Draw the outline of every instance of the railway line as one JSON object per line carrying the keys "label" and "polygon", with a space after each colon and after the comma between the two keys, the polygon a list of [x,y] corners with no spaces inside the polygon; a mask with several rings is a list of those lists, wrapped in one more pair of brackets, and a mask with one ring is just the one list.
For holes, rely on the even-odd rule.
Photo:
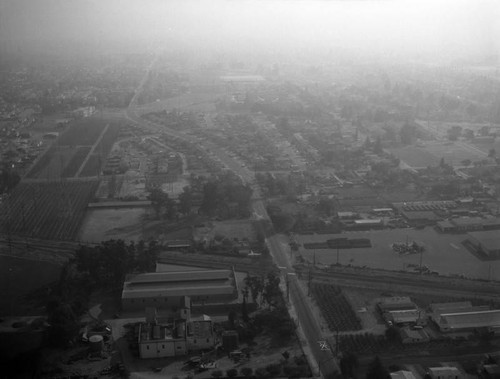
{"label": "railway line", "polygon": [[465,297],[463,296],[478,298],[500,300],[500,283],[496,282],[477,281],[458,278],[412,274],[383,272],[379,270],[365,269],[352,269],[348,270],[334,269],[334,271],[327,271],[316,269],[310,269],[306,266],[295,266],[297,273],[303,278],[307,278],[310,272],[312,280],[331,283],[341,286],[345,286],[369,289],[378,289],[382,291],[403,291],[417,293],[435,293],[439,289],[439,295],[458,297]]}

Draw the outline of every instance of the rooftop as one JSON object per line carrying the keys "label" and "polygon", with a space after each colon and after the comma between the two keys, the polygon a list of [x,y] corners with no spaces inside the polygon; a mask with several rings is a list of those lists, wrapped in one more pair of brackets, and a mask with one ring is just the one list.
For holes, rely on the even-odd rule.
{"label": "rooftop", "polygon": [[151,297],[195,296],[200,296],[218,294],[225,294],[229,295],[235,292],[235,282],[231,270],[200,270],[196,271],[186,271],[166,272],[146,273],[128,277],[124,284],[122,294],[122,299],[127,299]]}
{"label": "rooftop", "polygon": [[500,310],[486,310],[488,311],[468,312],[456,313],[442,314],[439,323],[440,325],[447,326],[451,329],[461,329],[472,328],[489,327],[500,326]]}
{"label": "rooftop", "polygon": [[500,234],[497,230],[493,231],[484,231],[470,232],[466,234],[471,237],[478,242],[481,243],[482,247],[487,250],[496,250],[500,249]]}

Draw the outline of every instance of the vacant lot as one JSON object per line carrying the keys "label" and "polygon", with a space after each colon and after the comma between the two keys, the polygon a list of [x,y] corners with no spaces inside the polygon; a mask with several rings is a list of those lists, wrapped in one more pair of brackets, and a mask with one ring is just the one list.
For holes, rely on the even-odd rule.
{"label": "vacant lot", "polygon": [[111,239],[122,239],[126,241],[139,241],[142,237],[142,221],[146,211],[144,208],[121,208],[117,209],[97,209],[87,210],[82,226],[79,233],[79,239],[86,242],[99,242]]}
{"label": "vacant lot", "polygon": [[[351,264],[357,266],[364,266],[394,270],[413,270],[409,265],[420,265],[420,255],[400,255],[392,250],[391,243],[398,242],[415,241],[425,247],[425,251],[422,256],[422,263],[431,269],[445,275],[462,275],[473,278],[500,280],[500,261],[482,262],[469,252],[461,243],[467,235],[454,235],[440,234],[430,227],[422,230],[409,229],[404,229],[373,231],[345,233],[341,235],[296,235],[297,242],[301,244],[311,242],[322,242],[330,238],[335,238],[340,236],[354,238],[370,238],[373,248],[358,248],[339,251],[339,262],[344,265]],[[300,253],[311,262],[315,253],[317,263],[328,264],[335,263],[337,258],[337,250],[323,249],[309,250],[301,248]]]}
{"label": "vacant lot", "polygon": [[466,159],[473,161],[484,159],[484,155],[480,152],[473,149],[469,149],[462,145],[449,142],[426,142],[424,146],[410,146],[388,149],[394,155],[412,167],[417,168],[423,168],[429,166],[438,166],[443,157],[446,163],[454,165],[462,165],[462,161]]}

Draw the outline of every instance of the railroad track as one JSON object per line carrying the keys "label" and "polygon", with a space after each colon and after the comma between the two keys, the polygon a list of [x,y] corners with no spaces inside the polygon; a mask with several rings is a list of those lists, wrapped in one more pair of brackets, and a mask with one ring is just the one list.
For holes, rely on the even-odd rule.
{"label": "railroad track", "polygon": [[[496,282],[477,281],[465,279],[435,276],[431,277],[427,275],[425,276],[399,273],[382,272],[375,270],[366,269],[343,271],[338,270],[326,272],[321,270],[314,269],[310,271],[313,280],[322,282],[333,283],[340,286],[345,286],[368,289],[376,289],[387,291],[425,293],[429,293],[441,295],[462,296],[500,300],[500,283]],[[308,278],[309,270],[306,266],[296,267],[297,272],[304,278]]]}

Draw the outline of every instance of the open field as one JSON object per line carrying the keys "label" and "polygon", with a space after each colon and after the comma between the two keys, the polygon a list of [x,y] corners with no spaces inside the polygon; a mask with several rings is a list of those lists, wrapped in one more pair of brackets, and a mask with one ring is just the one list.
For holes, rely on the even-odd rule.
{"label": "open field", "polygon": [[[456,235],[440,234],[431,228],[419,230],[407,228],[403,229],[357,232],[332,235],[296,235],[296,239],[299,244],[314,242],[323,242],[331,238],[343,237],[358,238],[370,238],[373,248],[358,248],[339,251],[339,262],[343,265],[365,266],[393,270],[413,270],[409,265],[420,265],[420,255],[399,255],[391,249],[391,244],[395,242],[415,241],[425,247],[425,251],[422,256],[422,264],[428,266],[431,271],[436,271],[444,275],[463,275],[470,278],[500,280],[500,261],[486,262],[480,261],[460,243],[467,238],[465,234]],[[330,265],[336,263],[337,257],[336,249],[324,249],[308,250],[301,247],[300,252],[304,258],[312,262],[315,254],[317,263]]]}
{"label": "open field", "polygon": [[95,192],[98,185],[98,181],[68,181],[58,182],[28,183],[22,182],[18,184],[12,193],[9,200],[2,204],[0,211],[0,219],[3,235],[10,234],[47,239],[73,240],[76,236],[81,223],[88,203]]}
{"label": "open field", "polygon": [[[50,179],[56,179],[62,177],[73,177],[77,175],[82,165],[85,164],[79,175],[80,177],[93,176],[97,176],[101,166],[105,163],[105,159],[118,135],[119,129],[119,125],[115,123],[109,124],[109,122],[101,119],[93,118],[87,118],[75,122],[69,127],[32,167],[27,174],[27,178]],[[92,154],[87,161],[86,159],[89,154]]]}
{"label": "open field", "polygon": [[142,237],[142,232],[141,227],[142,219],[146,212],[144,208],[122,208],[118,209],[97,209],[87,210],[79,234],[79,241],[98,242],[111,239],[122,239],[126,241],[139,241]]}
{"label": "open field", "polygon": [[11,314],[16,315],[21,314],[25,314],[30,311],[30,306],[27,301],[23,299],[29,292],[58,280],[61,270],[60,266],[46,262],[5,256],[0,256],[0,316]]}
{"label": "open field", "polygon": [[410,166],[416,168],[423,168],[429,166],[435,166],[439,165],[441,158],[444,158],[445,162],[452,165],[460,166],[462,161],[469,158],[472,161],[478,161],[484,159],[484,155],[479,152],[472,149],[468,149],[464,145],[450,142],[426,142],[424,146],[408,146],[397,148],[386,149]]}

